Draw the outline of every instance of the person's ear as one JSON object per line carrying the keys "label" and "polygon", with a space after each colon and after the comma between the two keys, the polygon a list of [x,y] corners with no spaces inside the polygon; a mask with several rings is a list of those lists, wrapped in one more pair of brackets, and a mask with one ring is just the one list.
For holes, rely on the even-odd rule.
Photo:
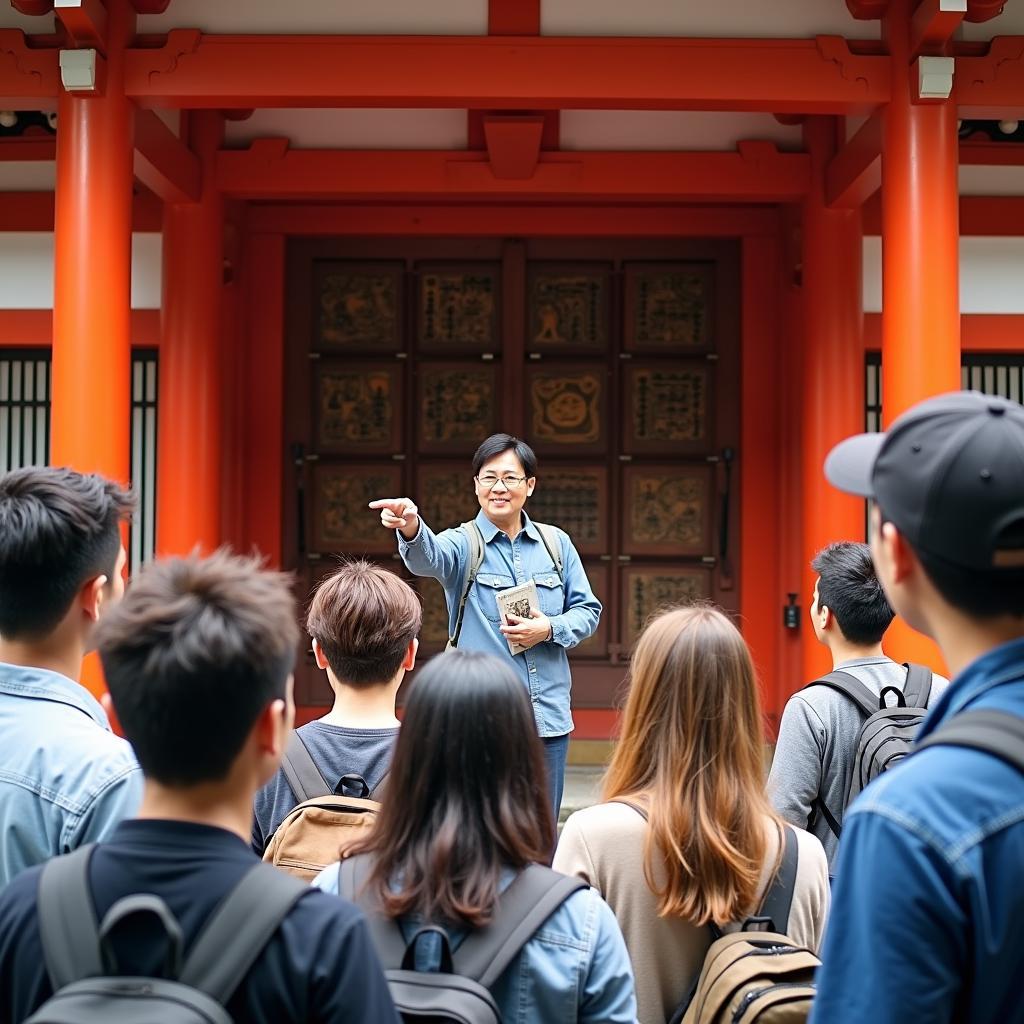
{"label": "person's ear", "polygon": [[917,564],[916,556],[906,540],[893,523],[887,522],[882,524],[880,538],[883,555],[888,565],[890,578],[894,584],[904,583],[912,574]]}
{"label": "person's ear", "polygon": [[834,615],[829,607],[819,602],[817,608],[819,627],[823,630],[828,630],[835,621]]}
{"label": "person's ear", "polygon": [[79,594],[79,602],[85,616],[93,622],[98,621],[102,605],[106,595],[105,590],[108,578],[104,573],[84,582]]}
{"label": "person's ear", "polygon": [[258,748],[261,753],[276,761],[282,756],[292,724],[293,714],[289,713],[287,702],[283,699],[278,698],[267,705],[260,713],[254,727],[254,733]]}
{"label": "person's ear", "polygon": [[401,667],[405,671],[412,671],[415,666],[415,663],[419,645],[419,638],[413,638],[408,645]]}
{"label": "person's ear", "polygon": [[531,497],[535,489],[536,485],[536,477],[531,477],[527,480],[526,487],[526,496]]}
{"label": "person's ear", "polygon": [[329,666],[327,659],[320,644],[316,638],[311,638],[314,657],[317,667],[322,670],[327,670]]}

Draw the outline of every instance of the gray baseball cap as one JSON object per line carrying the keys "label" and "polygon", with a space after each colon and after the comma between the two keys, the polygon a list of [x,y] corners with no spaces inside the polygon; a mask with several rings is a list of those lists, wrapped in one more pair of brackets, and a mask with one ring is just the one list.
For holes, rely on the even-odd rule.
{"label": "gray baseball cap", "polygon": [[888,521],[892,521],[914,548],[955,565],[975,570],[1024,569],[1024,406],[1009,400],[972,391],[946,393],[919,403],[894,421],[887,432],[856,435],[835,446],[825,461],[825,476],[838,489],[875,500]]}

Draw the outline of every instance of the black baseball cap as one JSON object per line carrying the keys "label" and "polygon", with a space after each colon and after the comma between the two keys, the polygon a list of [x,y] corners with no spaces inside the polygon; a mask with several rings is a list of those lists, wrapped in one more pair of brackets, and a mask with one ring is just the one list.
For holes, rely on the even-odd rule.
{"label": "black baseball cap", "polygon": [[887,432],[856,435],[835,446],[825,461],[825,477],[840,490],[875,500],[887,520],[892,522],[915,549],[954,565],[974,570],[1024,569],[1024,406],[1013,401],[972,391],[960,391],[940,395],[917,404],[894,421]]}

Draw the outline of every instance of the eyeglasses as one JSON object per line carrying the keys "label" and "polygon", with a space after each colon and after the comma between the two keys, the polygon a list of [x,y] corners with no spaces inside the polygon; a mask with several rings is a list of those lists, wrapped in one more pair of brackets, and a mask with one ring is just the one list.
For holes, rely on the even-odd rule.
{"label": "eyeglasses", "polygon": [[506,489],[513,490],[521,486],[527,478],[518,476],[513,474],[506,474],[499,477],[490,474],[476,478],[481,487],[488,491],[494,488],[500,480]]}

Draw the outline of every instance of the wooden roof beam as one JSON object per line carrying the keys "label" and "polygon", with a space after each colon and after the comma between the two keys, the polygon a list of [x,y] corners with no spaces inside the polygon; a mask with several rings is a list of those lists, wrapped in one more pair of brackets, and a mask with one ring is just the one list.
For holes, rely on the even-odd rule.
{"label": "wooden roof beam", "polygon": [[845,208],[858,208],[881,187],[881,156],[883,129],[882,111],[876,111],[858,130],[833,157],[825,170],[825,193],[827,206]]}
{"label": "wooden roof beam", "polygon": [[843,38],[789,39],[563,38],[549,37],[255,36],[206,35],[194,30],[174,30],[161,48],[131,48],[126,57],[126,93],[142,105],[178,108],[297,107],[432,107],[498,110],[593,109],[740,110],[788,113],[868,113],[889,98],[890,65],[887,56],[854,53]]}
{"label": "wooden roof beam", "polygon": [[986,54],[982,56],[957,56],[952,96],[959,109],[960,117],[972,119],[1018,119],[1024,112],[1024,36],[1001,36],[993,39]]}
{"label": "wooden roof beam", "polygon": [[58,51],[54,49],[36,49],[28,46],[24,32],[16,29],[0,29],[0,109],[54,109],[60,85],[60,77],[58,63]]}
{"label": "wooden roof beam", "polygon": [[809,157],[802,153],[780,153],[772,143],[742,142],[736,152],[597,152],[541,153],[530,178],[497,177],[486,154],[466,151],[384,151],[290,150],[286,139],[256,140],[248,150],[222,150],[217,157],[217,183],[226,196],[245,199],[320,199],[386,201],[404,197],[411,201],[474,200],[502,197],[521,197],[532,200],[657,202],[699,199],[709,201],[787,202],[799,200],[809,188]]}
{"label": "wooden roof beam", "polygon": [[54,12],[66,31],[72,44],[80,48],[92,48],[105,55],[107,51],[107,12],[102,0],[55,0]]}
{"label": "wooden roof beam", "polygon": [[947,45],[967,14],[967,0],[920,0],[912,15],[910,39],[910,51],[911,59],[921,55],[944,55]]}
{"label": "wooden roof beam", "polygon": [[202,176],[200,162],[194,154],[152,110],[141,110],[136,112],[135,129],[134,171],[136,177],[165,202],[196,202],[200,197]]}

